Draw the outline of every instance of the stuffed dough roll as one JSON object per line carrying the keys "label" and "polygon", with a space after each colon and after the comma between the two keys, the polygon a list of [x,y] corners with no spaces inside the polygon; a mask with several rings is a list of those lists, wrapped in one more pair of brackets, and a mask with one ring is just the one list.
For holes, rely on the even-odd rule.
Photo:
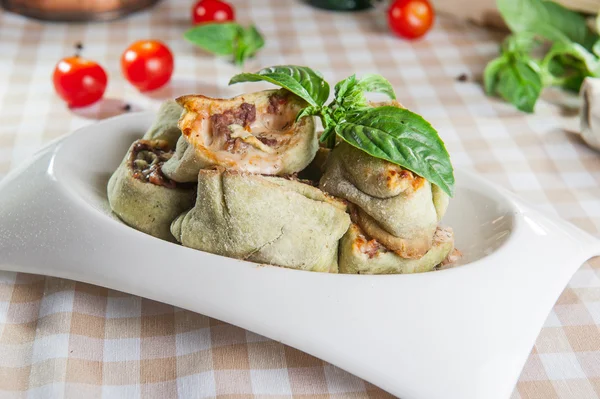
{"label": "stuffed dough roll", "polygon": [[307,105],[302,99],[284,89],[264,91],[246,94],[230,99],[216,99],[198,95],[182,96],[176,100],[185,109],[178,124],[184,136],[178,141],[175,156],[163,166],[164,173],[173,180],[181,182],[195,181],[199,170],[207,167],[218,166],[241,171],[270,175],[283,175],[295,173],[303,169],[312,161],[318,148],[318,141],[313,117],[304,117],[296,121],[297,113]]}
{"label": "stuffed dough roll", "polygon": [[421,257],[417,259],[410,259],[404,258],[389,250],[375,239],[367,239],[359,226],[353,223],[340,241],[339,268],[339,273],[358,274],[387,274],[414,273],[431,271],[437,265],[443,262],[453,250],[454,246],[453,231],[448,228],[439,228],[435,231],[431,248]]}
{"label": "stuffed dough roll", "polygon": [[171,222],[184,211],[192,208],[195,198],[195,186],[188,184],[180,184],[173,181],[163,175],[160,168],[172,155],[167,141],[161,140],[142,140],[133,143],[123,161],[111,177],[108,183],[108,198],[111,209],[120,219],[133,228],[162,239],[170,241],[176,241],[170,232]]}
{"label": "stuffed dough roll", "polygon": [[368,236],[376,239],[388,248],[404,258],[420,258],[433,246],[433,237],[439,221],[445,212],[448,202],[446,194],[421,177],[390,162],[373,157],[343,142],[336,146],[329,157],[324,174],[320,181],[320,189],[338,197],[344,198],[357,206],[356,218],[358,223]]}
{"label": "stuffed dough roll", "polygon": [[169,148],[175,148],[177,142],[181,135],[181,130],[179,129],[178,122],[183,109],[175,100],[168,100],[163,103],[160,108],[153,124],[144,135],[142,139],[151,140],[165,140],[168,144]]}
{"label": "stuffed dough roll", "polygon": [[344,203],[327,195],[315,187],[297,181],[220,169],[202,169],[198,175],[198,193],[195,207],[177,218],[170,227],[175,238],[185,246],[224,256],[304,270],[326,272],[338,272],[338,242],[347,230],[350,220]]}

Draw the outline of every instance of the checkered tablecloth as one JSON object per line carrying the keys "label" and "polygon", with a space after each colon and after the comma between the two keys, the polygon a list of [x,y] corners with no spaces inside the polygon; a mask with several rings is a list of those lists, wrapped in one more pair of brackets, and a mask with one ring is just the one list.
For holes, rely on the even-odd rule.
{"label": "checkered tablecloth", "polygon": [[[281,344],[205,316],[108,289],[56,278],[0,272],[0,398],[173,398],[383,398],[391,395],[325,362]],[[283,63],[309,65],[323,72],[331,82],[354,73],[378,72],[387,77],[395,86],[400,102],[432,121],[445,140],[455,164],[475,171],[596,235],[600,227],[600,155],[584,146],[575,133],[574,114],[557,106],[551,93],[538,105],[536,115],[524,115],[504,103],[486,97],[477,81],[487,61],[495,55],[502,35],[442,17],[424,40],[410,43],[391,37],[385,30],[383,15],[376,12],[334,13],[316,10],[297,0],[233,0],[241,22],[255,21],[266,36],[267,45],[258,58],[247,64],[247,70]],[[188,25],[191,0],[164,1],[152,9],[112,23],[68,25],[37,22],[7,13],[0,14],[0,177],[50,140],[96,120],[123,113],[125,103],[135,109],[156,109],[163,99],[190,92],[227,96],[239,93],[244,87],[226,87],[229,77],[239,71],[233,65],[199,51],[181,38]],[[591,261],[580,268],[551,311],[511,398],[570,399],[600,398],[600,261]],[[50,76],[57,59],[73,53],[76,41],[84,44],[83,56],[99,61],[110,75],[105,101],[85,110],[69,111],[53,93]],[[158,38],[169,44],[177,59],[172,85],[147,95],[139,94],[124,81],[119,69],[119,56],[128,43],[141,38]],[[460,74],[467,74],[467,82],[457,81]]]}

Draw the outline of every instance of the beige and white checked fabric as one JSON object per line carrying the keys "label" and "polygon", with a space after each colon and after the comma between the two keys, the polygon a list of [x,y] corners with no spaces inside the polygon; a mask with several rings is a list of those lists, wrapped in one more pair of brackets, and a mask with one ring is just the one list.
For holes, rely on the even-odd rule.
{"label": "beige and white checked fabric", "polygon": [[[311,356],[243,330],[200,315],[111,290],[55,278],[0,272],[0,398],[352,398],[383,398],[391,396],[365,382]],[[391,80],[402,104],[426,116],[442,134],[456,165],[472,169],[590,232],[598,235],[600,226],[600,155],[585,147],[576,135],[569,131],[573,117],[546,101],[539,104],[535,115],[524,115],[504,103],[485,97],[477,80],[486,62],[496,54],[500,35],[442,17],[424,40],[412,43],[397,39],[386,33],[384,17],[376,12],[337,13],[315,10],[299,0],[233,0],[240,21],[256,21],[267,38],[267,46],[245,69],[285,63],[308,65],[323,72],[331,82],[354,73],[379,72]],[[135,109],[156,109],[162,99],[192,92],[228,96],[251,87],[226,87],[228,78],[239,71],[233,65],[199,51],[181,38],[187,27],[192,0],[163,1],[151,10],[115,22],[73,25],[41,23],[6,13],[0,14],[0,176],[50,140],[101,118],[122,113],[125,103]],[[600,399],[600,261],[590,261],[577,272],[548,317],[511,399]],[[72,54],[75,42],[84,44],[83,56],[99,61],[110,75],[106,100],[86,110],[69,111],[53,93],[50,76],[57,59]],[[176,56],[176,69],[171,86],[146,95],[139,94],[122,79],[119,63],[120,54],[131,41],[153,37],[167,42]],[[463,73],[470,78],[464,83],[455,79]]]}

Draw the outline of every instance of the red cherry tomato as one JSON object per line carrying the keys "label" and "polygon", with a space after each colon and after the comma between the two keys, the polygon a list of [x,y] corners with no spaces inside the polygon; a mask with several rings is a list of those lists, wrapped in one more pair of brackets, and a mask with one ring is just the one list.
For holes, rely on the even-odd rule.
{"label": "red cherry tomato", "polygon": [[433,25],[435,13],[431,5],[428,0],[395,0],[392,4],[388,11],[388,22],[391,29],[396,34],[405,38],[412,39],[418,38],[424,35]]}
{"label": "red cherry tomato", "polygon": [[220,22],[233,21],[235,18],[234,10],[232,6],[224,1],[216,0],[200,0],[192,7],[192,23],[197,24],[211,22]]}
{"label": "red cherry tomato", "polygon": [[157,89],[163,86],[170,80],[174,67],[174,62],[172,53],[166,45],[159,41],[151,40],[141,40],[134,43],[127,48],[122,55],[121,60],[122,71],[127,80],[133,85],[141,91],[147,91]]}
{"label": "red cherry tomato", "polygon": [[54,70],[53,75],[53,82],[55,90],[60,97],[71,107],[80,107],[92,104],[102,98],[107,85],[107,75],[102,67],[95,62],[78,57],[68,57],[59,61]]}

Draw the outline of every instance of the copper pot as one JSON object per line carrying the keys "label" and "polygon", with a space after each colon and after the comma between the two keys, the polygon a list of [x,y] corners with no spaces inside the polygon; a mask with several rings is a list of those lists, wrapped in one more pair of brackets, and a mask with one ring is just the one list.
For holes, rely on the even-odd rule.
{"label": "copper pot", "polygon": [[43,20],[75,22],[96,21],[112,20],[145,8],[154,4],[160,0],[0,0],[2,5],[6,10],[30,17]]}

